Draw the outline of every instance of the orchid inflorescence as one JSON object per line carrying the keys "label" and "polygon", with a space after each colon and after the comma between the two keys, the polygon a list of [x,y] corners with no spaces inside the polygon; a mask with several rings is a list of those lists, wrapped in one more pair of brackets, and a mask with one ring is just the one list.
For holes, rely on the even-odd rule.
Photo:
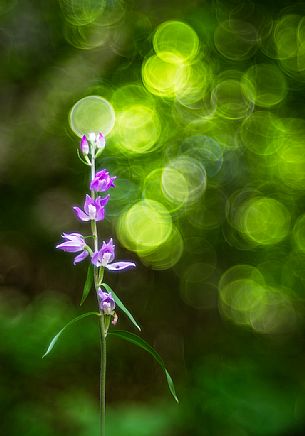
{"label": "orchid inflorescence", "polygon": [[140,337],[128,331],[122,330],[115,330],[108,333],[110,322],[115,326],[118,320],[118,316],[115,310],[117,306],[129,319],[134,326],[139,330],[141,329],[133,316],[109,285],[103,282],[105,270],[112,271],[119,271],[135,267],[135,262],[123,261],[115,262],[115,246],[112,238],[99,244],[97,222],[105,220],[105,208],[110,198],[108,191],[115,187],[116,176],[112,177],[106,169],[95,172],[96,158],[101,154],[105,147],[105,139],[102,133],[91,133],[87,136],[85,135],[81,138],[80,147],[78,153],[80,160],[91,168],[90,189],[90,194],[86,194],[83,208],[76,206],[72,207],[76,216],[81,222],[91,222],[91,235],[84,236],[75,232],[62,234],[63,241],[55,247],[69,253],[75,253],[74,266],[86,259],[90,260],[82,297],[81,304],[86,300],[94,284],[95,293],[99,311],[83,313],[70,321],[53,337],[43,357],[50,353],[60,336],[68,326],[88,316],[94,315],[99,317],[101,355],[100,378],[100,416],[101,420],[100,431],[101,436],[105,436],[105,410],[106,398],[105,394],[106,378],[106,338],[107,334],[121,338],[145,350],[154,357],[164,371],[169,388],[174,398],[178,402],[173,382],[160,355],[145,341]]}
{"label": "orchid inflorescence", "polygon": [[[102,133],[97,134],[99,135],[91,134],[87,138],[85,134],[80,141],[80,150],[94,168],[90,184],[91,195],[86,194],[83,210],[76,206],[72,207],[79,221],[86,222],[91,221],[94,225],[93,237],[97,243],[96,223],[105,219],[105,208],[110,198],[110,193],[103,197],[95,194],[104,193],[115,187],[115,181],[116,177],[111,177],[106,168],[95,173],[95,166],[96,150],[99,152],[105,148],[105,139]],[[93,249],[87,244],[85,240],[89,236],[83,236],[78,233],[63,233],[62,237],[66,240],[55,247],[66,252],[76,253],[81,252],[74,258],[74,264],[78,263],[90,256],[91,262],[97,269],[97,277],[103,277],[104,270],[105,268],[111,271],[118,271],[135,266],[134,262],[113,262],[115,255],[115,247],[111,237],[108,243],[104,241],[99,249],[96,243]],[[99,303],[99,308],[102,313],[114,316],[113,324],[117,322],[117,314],[114,312],[115,304],[111,294],[106,292],[99,287],[97,288],[97,299]],[[98,287],[102,283],[97,283]]]}

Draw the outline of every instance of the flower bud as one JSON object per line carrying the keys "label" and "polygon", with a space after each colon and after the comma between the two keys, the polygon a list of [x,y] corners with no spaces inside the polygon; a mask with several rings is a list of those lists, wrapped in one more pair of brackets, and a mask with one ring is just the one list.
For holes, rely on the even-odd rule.
{"label": "flower bud", "polygon": [[102,312],[106,315],[112,315],[115,308],[115,302],[111,294],[112,293],[103,292],[101,288],[99,288],[97,293],[98,295],[99,306],[101,311]]}
{"label": "flower bud", "polygon": [[103,134],[101,133],[99,133],[96,138],[96,145],[97,149],[99,149],[103,150],[105,147],[105,138]]}
{"label": "flower bud", "polygon": [[86,155],[89,153],[89,145],[87,140],[86,135],[83,135],[83,136],[80,143],[80,149],[83,154]]}

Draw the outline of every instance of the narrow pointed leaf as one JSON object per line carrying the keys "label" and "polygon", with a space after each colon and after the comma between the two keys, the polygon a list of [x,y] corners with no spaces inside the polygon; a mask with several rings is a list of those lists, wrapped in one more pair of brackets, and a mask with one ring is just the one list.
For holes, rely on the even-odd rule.
{"label": "narrow pointed leaf", "polygon": [[87,271],[87,275],[83,290],[80,306],[83,304],[87,297],[92,287],[94,275],[93,270],[93,266],[91,265],[90,264]]}
{"label": "narrow pointed leaf", "polygon": [[66,324],[53,338],[50,343],[46,351],[42,357],[43,358],[51,352],[57,341],[61,335],[67,328],[68,327],[83,318],[93,315],[99,316],[101,315],[97,312],[88,312],[83,314],[73,319]]}
{"label": "narrow pointed leaf", "polygon": [[91,166],[91,164],[83,159],[80,154],[79,150],[77,148],[77,153],[78,157],[82,163],[83,163],[88,166]]}
{"label": "narrow pointed leaf", "polygon": [[162,358],[161,357],[154,348],[141,338],[134,334],[127,331],[119,330],[115,330],[117,331],[112,331],[107,334],[109,335],[116,336],[126,340],[132,343],[145,350],[154,357],[154,358],[159,364],[163,370],[165,374],[167,381],[169,389],[175,400],[179,403],[175,390],[174,384],[172,379],[169,373],[166,368]]}
{"label": "narrow pointed leaf", "polygon": [[130,320],[135,326],[140,332],[141,330],[141,328],[140,327],[133,316],[125,306],[123,303],[116,294],[111,288],[110,286],[105,283],[102,283],[102,287],[103,285],[107,291],[107,292],[111,292],[116,304],[127,316]]}

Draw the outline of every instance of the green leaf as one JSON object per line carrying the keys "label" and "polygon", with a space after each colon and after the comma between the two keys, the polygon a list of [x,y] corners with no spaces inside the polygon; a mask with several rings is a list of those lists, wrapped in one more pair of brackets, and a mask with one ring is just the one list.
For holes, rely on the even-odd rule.
{"label": "green leaf", "polygon": [[42,357],[43,358],[48,354],[49,354],[55,345],[57,341],[61,335],[66,329],[66,328],[85,317],[93,315],[99,316],[101,315],[97,312],[88,312],[83,314],[73,319],[66,324],[53,338],[50,343],[46,351]]}
{"label": "green leaf", "polygon": [[77,147],[77,152],[78,158],[79,158],[81,162],[88,166],[91,166],[91,164],[83,159],[80,154],[79,150]]}
{"label": "green leaf", "polygon": [[121,330],[112,331],[107,334],[109,335],[113,335],[130,342],[145,350],[154,357],[154,358],[159,364],[165,373],[169,389],[175,400],[179,403],[175,390],[174,384],[172,379],[164,364],[163,360],[156,350],[140,337],[130,332]]}
{"label": "green leaf", "polygon": [[80,306],[83,304],[87,297],[92,287],[94,276],[93,270],[93,266],[91,265],[90,264],[87,271],[87,275],[83,290]]}
{"label": "green leaf", "polygon": [[102,287],[103,285],[107,291],[107,292],[111,292],[115,301],[116,305],[125,313],[130,320],[136,327],[140,332],[141,330],[141,328],[140,327],[133,316],[125,306],[123,303],[116,294],[111,288],[110,286],[105,283],[102,283]]}

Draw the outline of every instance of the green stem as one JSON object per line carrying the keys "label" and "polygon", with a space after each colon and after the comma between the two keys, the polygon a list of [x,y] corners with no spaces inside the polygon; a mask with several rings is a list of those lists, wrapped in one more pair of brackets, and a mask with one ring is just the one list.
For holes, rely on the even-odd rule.
{"label": "green stem", "polygon": [[[100,330],[100,435],[105,436],[106,434],[105,430],[106,412],[106,346],[105,321],[104,316],[101,312],[100,323],[99,322]],[[98,235],[97,228],[95,220],[91,220],[91,226],[92,234],[94,241],[94,251],[98,251]],[[98,308],[99,305],[97,293],[100,281],[99,272],[98,268],[94,265],[94,281],[96,293]],[[93,143],[92,145],[91,173],[91,180],[95,179],[95,148]],[[91,190],[91,197],[95,200],[95,192]]]}

